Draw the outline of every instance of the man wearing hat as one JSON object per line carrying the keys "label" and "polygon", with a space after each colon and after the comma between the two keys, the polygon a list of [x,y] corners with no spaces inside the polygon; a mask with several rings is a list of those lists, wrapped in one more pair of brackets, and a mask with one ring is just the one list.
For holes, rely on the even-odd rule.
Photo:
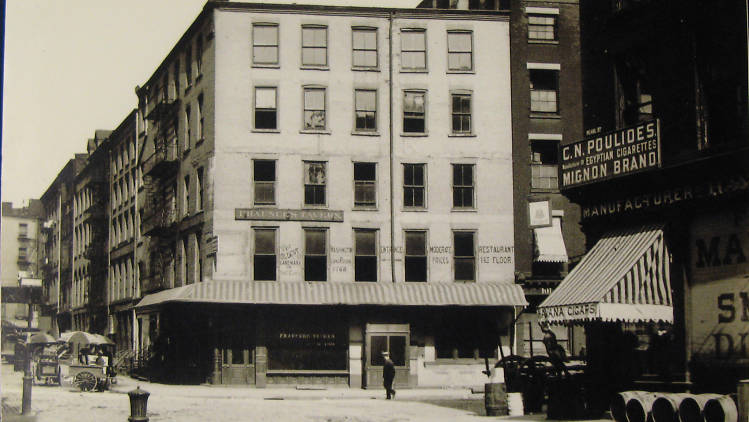
{"label": "man wearing hat", "polygon": [[384,387],[386,391],[386,399],[395,398],[396,392],[392,387],[395,375],[395,367],[393,362],[390,358],[389,352],[383,350],[382,355],[384,360],[383,369],[383,377]]}

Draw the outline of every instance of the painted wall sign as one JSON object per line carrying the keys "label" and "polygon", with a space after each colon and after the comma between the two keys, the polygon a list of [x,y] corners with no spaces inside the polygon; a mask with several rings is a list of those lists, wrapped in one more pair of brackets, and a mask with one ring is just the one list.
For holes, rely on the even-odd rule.
{"label": "painted wall sign", "polygon": [[749,190],[749,175],[735,175],[729,178],[706,181],[696,184],[686,184],[655,191],[645,192],[639,195],[628,196],[623,198],[607,200],[593,203],[582,204],[582,219],[611,215],[615,215],[639,210],[663,207],[689,201],[718,197],[741,191]]}
{"label": "painted wall sign", "polygon": [[550,201],[546,201],[528,202],[529,212],[529,228],[534,228],[547,227],[552,225],[551,206]]}
{"label": "painted wall sign", "polygon": [[749,213],[736,210],[720,212],[699,217],[692,226],[690,244],[692,277],[689,294],[691,305],[689,324],[691,331],[691,350],[695,359],[706,361],[715,361],[725,364],[749,366]]}
{"label": "painted wall sign", "polygon": [[592,136],[578,142],[561,146],[559,150],[559,172],[560,190],[637,173],[659,167],[661,163],[659,125],[658,119],[639,124],[635,126]]}
{"label": "painted wall sign", "polygon": [[237,208],[235,211],[235,220],[259,220],[282,221],[310,221],[333,222],[343,222],[343,210],[294,209],[253,208]]}

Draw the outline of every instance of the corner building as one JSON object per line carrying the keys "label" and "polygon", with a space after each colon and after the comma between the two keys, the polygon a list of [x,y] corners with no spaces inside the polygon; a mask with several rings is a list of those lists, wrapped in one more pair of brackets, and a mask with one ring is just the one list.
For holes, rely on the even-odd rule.
{"label": "corner building", "polygon": [[510,353],[513,315],[525,302],[521,286],[514,283],[512,176],[512,135],[510,101],[509,16],[503,12],[355,8],[210,2],[147,83],[138,89],[140,115],[146,129],[139,137],[142,178],[139,196],[141,229],[148,250],[140,258],[142,299],[136,307],[139,345],[163,361],[163,377],[179,375],[179,381],[253,385],[338,384],[357,388],[381,386],[382,352],[388,349],[396,364],[396,386],[476,385],[483,383],[484,359]]}

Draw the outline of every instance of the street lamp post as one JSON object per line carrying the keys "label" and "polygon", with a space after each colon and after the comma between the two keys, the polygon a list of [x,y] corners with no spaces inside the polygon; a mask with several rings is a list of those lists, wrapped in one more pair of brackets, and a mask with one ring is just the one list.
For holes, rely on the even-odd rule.
{"label": "street lamp post", "polygon": [[41,288],[42,282],[40,279],[27,278],[19,277],[19,283],[21,288],[25,290],[28,308],[27,321],[27,342],[24,352],[24,359],[25,357],[22,394],[22,414],[27,416],[31,411],[31,402],[33,375],[31,368],[32,360],[30,338],[32,326],[34,295],[33,290],[36,288]]}

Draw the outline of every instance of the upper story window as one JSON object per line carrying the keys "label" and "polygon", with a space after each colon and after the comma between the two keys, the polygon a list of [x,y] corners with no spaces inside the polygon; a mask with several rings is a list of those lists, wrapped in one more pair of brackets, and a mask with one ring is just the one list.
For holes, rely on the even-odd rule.
{"label": "upper story window", "polygon": [[354,165],[354,207],[376,207],[376,163],[355,162]]}
{"label": "upper story window", "polygon": [[277,129],[277,89],[274,87],[255,87],[254,109],[254,125],[255,129],[268,130],[273,130]]}
{"label": "upper story window", "polygon": [[401,29],[401,70],[407,70],[426,71],[426,29]]}
{"label": "upper story window", "polygon": [[354,68],[378,68],[378,55],[377,32],[376,28],[355,28],[352,28],[352,64]]}
{"label": "upper story window", "polygon": [[530,113],[559,114],[559,103],[558,99],[559,89],[559,69],[549,69],[529,68],[530,90]]}
{"label": "upper story window", "polygon": [[302,66],[326,67],[328,65],[327,50],[327,26],[302,26]]}
{"label": "upper story window", "polygon": [[327,229],[305,228],[304,231],[305,238],[304,247],[304,276],[305,281],[327,281]]}
{"label": "upper story window", "polygon": [[326,89],[321,87],[304,87],[304,130],[324,130],[326,127]]}
{"label": "upper story window", "polygon": [[326,205],[326,162],[304,162],[304,205]]}
{"label": "upper story window", "polygon": [[19,233],[19,236],[23,237],[27,237],[28,235],[28,224],[26,223],[19,223],[18,229]]}
{"label": "upper story window", "polygon": [[204,208],[204,171],[203,167],[197,168],[196,177],[196,184],[197,182],[196,190],[196,209],[201,212]]}
{"label": "upper story window", "polygon": [[172,69],[172,82],[174,89],[173,95],[172,99],[177,99],[180,94],[180,75],[179,68],[180,62],[178,58],[174,63]]}
{"label": "upper story window", "polygon": [[474,208],[474,164],[453,164],[453,208]]}
{"label": "upper story window", "polygon": [[204,100],[203,94],[200,94],[197,99],[197,115],[198,113],[197,119],[198,129],[197,127],[198,142],[203,141],[205,137],[204,134],[204,115],[203,110],[204,112],[203,103],[204,103],[203,98]]}
{"label": "upper story window", "polygon": [[619,60],[615,69],[616,81],[616,95],[618,96],[617,107],[617,124],[621,127],[625,127],[635,125],[641,122],[654,119],[653,108],[653,102],[652,87],[645,69],[648,67],[637,57],[629,56]]}
{"label": "upper story window", "polygon": [[455,281],[476,281],[475,260],[475,231],[453,231],[454,269],[454,277]]}
{"label": "upper story window", "polygon": [[473,70],[472,31],[448,31],[447,35],[448,55],[448,70],[453,71],[469,71]]}
{"label": "upper story window", "polygon": [[277,256],[277,229],[273,228],[254,228],[254,247],[253,262],[254,280],[276,280]]}
{"label": "upper story window", "polygon": [[184,176],[183,191],[183,215],[189,215],[190,211],[190,178],[189,174]]}
{"label": "upper story window", "polygon": [[184,140],[183,149],[185,151],[189,150],[191,146],[191,140],[192,136],[191,127],[191,107],[186,105],[185,110],[185,136]]}
{"label": "upper story window", "polygon": [[368,131],[373,132],[377,130],[377,90],[355,89],[355,131]]}
{"label": "upper story window", "polygon": [[557,41],[557,16],[553,14],[539,14],[537,15],[528,15],[528,39],[531,41]]}
{"label": "upper story window", "polygon": [[405,269],[405,282],[427,282],[427,232],[423,230],[410,230],[405,232],[405,257],[404,261]]}
{"label": "upper story window", "polygon": [[196,72],[199,78],[202,74],[202,70],[203,48],[203,38],[200,34],[196,40]]}
{"label": "upper story window", "polygon": [[192,85],[192,64],[193,66],[192,59],[193,61],[192,54],[192,47],[189,43],[185,50],[185,66],[186,86],[189,87]]}
{"label": "upper story window", "polygon": [[279,48],[278,25],[274,24],[253,24],[252,37],[253,48],[252,55],[253,64],[258,65],[277,65],[279,62]]}
{"label": "upper story window", "polygon": [[377,281],[377,264],[378,260],[377,253],[377,231],[368,229],[354,229],[355,253],[354,268],[355,266],[355,281]]}
{"label": "upper story window", "polygon": [[426,133],[426,128],[425,110],[426,108],[426,91],[404,91],[403,102],[403,132],[408,133]]}
{"label": "upper story window", "polygon": [[274,160],[253,160],[253,174],[254,196],[254,205],[271,205],[275,204],[276,163]]}
{"label": "upper story window", "polygon": [[404,164],[404,184],[403,188],[404,196],[404,207],[417,208],[421,208],[425,207],[425,190],[426,186],[425,179],[425,164]]}
{"label": "upper story window", "polygon": [[472,133],[472,94],[469,92],[451,93],[452,134],[468,134]]}
{"label": "upper story window", "polygon": [[531,145],[531,188],[535,189],[554,190],[558,190],[558,155],[557,153],[559,142],[554,140],[532,140]]}

